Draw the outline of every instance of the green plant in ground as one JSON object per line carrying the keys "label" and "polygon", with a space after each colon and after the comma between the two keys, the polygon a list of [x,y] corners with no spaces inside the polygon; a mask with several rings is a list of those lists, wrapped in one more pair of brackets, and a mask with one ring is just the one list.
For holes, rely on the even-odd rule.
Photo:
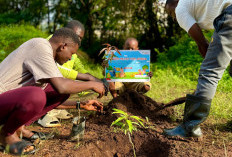
{"label": "green plant in ground", "polygon": [[137,131],[137,126],[142,127],[144,127],[143,120],[140,118],[136,116],[131,116],[129,115],[125,112],[121,110],[113,108],[114,112],[111,114],[119,114],[120,116],[119,118],[112,122],[111,126],[115,125],[119,127],[124,131],[125,135],[127,134],[130,142],[132,145],[133,150],[134,154],[135,157],[136,155],[134,145],[131,139],[131,134],[132,136],[133,131]]}

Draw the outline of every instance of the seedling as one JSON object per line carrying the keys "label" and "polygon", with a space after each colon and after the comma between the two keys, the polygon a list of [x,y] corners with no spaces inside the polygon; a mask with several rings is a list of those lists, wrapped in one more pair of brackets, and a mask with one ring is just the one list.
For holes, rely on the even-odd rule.
{"label": "seedling", "polygon": [[[105,53],[103,57],[101,58],[108,61],[111,61],[115,55],[113,54],[116,52],[121,55],[121,54],[118,49],[117,47],[113,46],[109,45],[111,44],[105,43],[106,44],[102,44],[106,46],[106,48],[103,48],[98,55],[99,56],[101,54],[103,54],[101,53],[105,51]],[[111,52],[113,53],[110,54],[108,53],[112,50],[114,50],[116,50]],[[109,56],[110,55],[112,56]]]}
{"label": "seedling", "polygon": [[136,157],[136,155],[134,145],[131,139],[131,134],[132,136],[133,131],[137,131],[137,126],[142,127],[144,127],[143,120],[140,118],[136,116],[131,116],[129,115],[125,112],[121,110],[113,108],[114,112],[111,114],[119,114],[120,116],[119,118],[112,122],[111,126],[115,125],[119,127],[124,131],[125,135],[127,134],[130,142],[132,146],[134,154],[135,157]]}

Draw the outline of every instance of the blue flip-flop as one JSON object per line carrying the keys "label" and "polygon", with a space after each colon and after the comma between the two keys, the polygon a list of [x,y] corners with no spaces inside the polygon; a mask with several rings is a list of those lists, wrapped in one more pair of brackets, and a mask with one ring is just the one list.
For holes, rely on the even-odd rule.
{"label": "blue flip-flop", "polygon": [[[9,153],[13,155],[17,155],[19,156],[24,155],[33,154],[39,149],[37,148],[36,147],[36,146],[30,142],[24,140],[22,141],[21,141],[14,143],[10,145],[8,144],[4,147],[2,147],[6,153]],[[26,147],[29,147],[27,146],[32,146],[35,148],[32,150],[27,152],[23,152]]]}

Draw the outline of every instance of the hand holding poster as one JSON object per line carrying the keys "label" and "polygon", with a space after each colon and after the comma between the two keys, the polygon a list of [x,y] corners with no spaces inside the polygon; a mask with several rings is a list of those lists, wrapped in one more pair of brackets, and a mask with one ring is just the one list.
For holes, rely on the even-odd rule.
{"label": "hand holding poster", "polygon": [[147,75],[150,71],[150,50],[119,50],[121,54],[115,53],[115,51],[106,52],[106,58],[109,59],[109,63],[108,61],[109,66],[105,68],[105,76],[107,81],[110,82],[146,82],[150,81],[150,77]]}

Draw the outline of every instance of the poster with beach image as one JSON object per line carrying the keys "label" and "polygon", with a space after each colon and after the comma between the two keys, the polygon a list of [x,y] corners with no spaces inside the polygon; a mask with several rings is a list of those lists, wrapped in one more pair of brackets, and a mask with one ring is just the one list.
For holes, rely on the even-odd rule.
{"label": "poster with beach image", "polygon": [[109,66],[105,68],[105,77],[108,82],[149,82],[151,78],[147,75],[150,70],[150,50],[119,50],[120,54],[113,50],[114,51],[106,52],[106,59],[108,59],[108,62]]}

